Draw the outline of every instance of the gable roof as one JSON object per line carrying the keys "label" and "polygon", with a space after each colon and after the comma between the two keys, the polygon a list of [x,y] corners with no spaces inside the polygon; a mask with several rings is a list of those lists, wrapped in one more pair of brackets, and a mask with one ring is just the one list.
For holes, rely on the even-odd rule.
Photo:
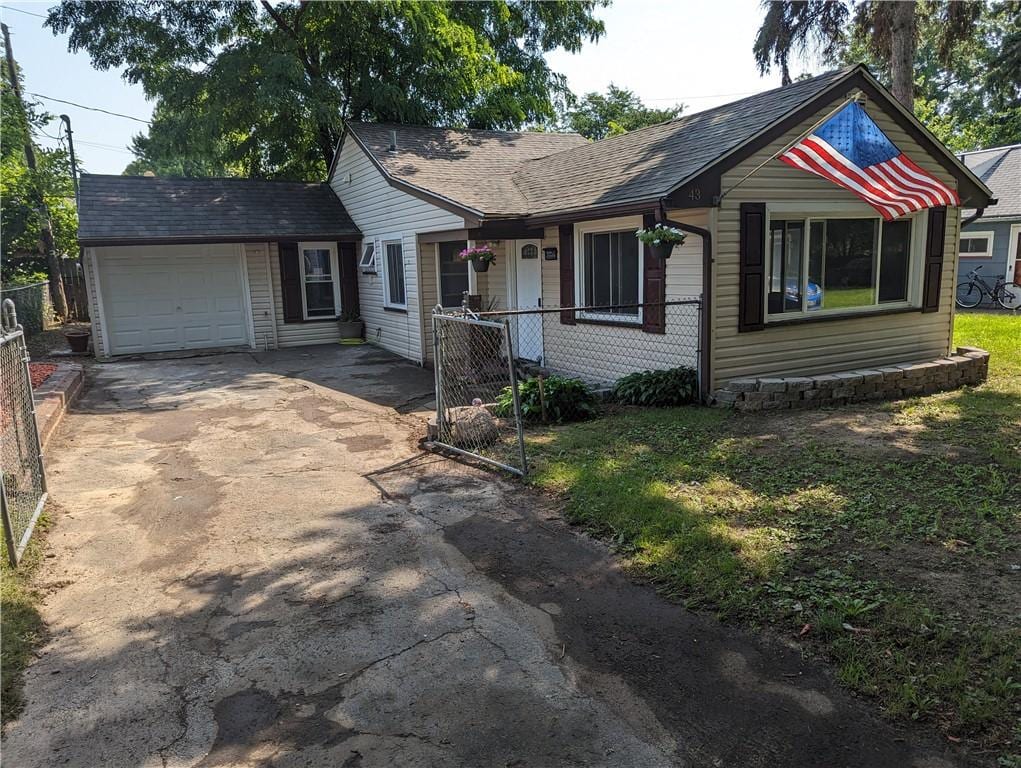
{"label": "gable roof", "polygon": [[[858,88],[879,105],[956,179],[962,199],[975,204],[985,204],[991,194],[988,188],[906,110],[860,65],[850,66],[723,105],[594,143],[575,135],[443,129],[350,122],[348,132],[393,185],[457,213],[476,218],[528,218],[533,225],[582,212],[590,214],[637,207],[648,208],[702,174],[718,174],[814,114],[840,96]],[[390,152],[390,131],[397,131],[397,151]]]}
{"label": "gable roof", "polygon": [[1021,144],[963,153],[962,161],[990,188],[997,199],[995,206],[988,208],[982,216],[983,220],[993,218],[1021,218]]}
{"label": "gable roof", "polygon": [[[380,123],[347,122],[347,131],[388,179],[454,203],[476,216],[500,217],[520,217],[530,212],[530,204],[513,180],[514,173],[527,161],[544,158],[567,149],[589,143],[583,136],[571,133],[519,132],[441,128]],[[396,151],[390,151],[391,132],[396,133]]]}
{"label": "gable roof", "polygon": [[350,239],[361,235],[334,193],[326,184],[231,178],[175,178],[82,174],[80,181],[79,242],[82,246],[142,243],[207,242],[247,242],[286,239]]}
{"label": "gable roof", "polygon": [[806,102],[823,93],[850,73],[853,68],[831,72],[710,109],[610,138],[559,154],[540,163],[526,163],[514,178],[533,205],[533,215],[662,198],[681,183],[764,130]]}

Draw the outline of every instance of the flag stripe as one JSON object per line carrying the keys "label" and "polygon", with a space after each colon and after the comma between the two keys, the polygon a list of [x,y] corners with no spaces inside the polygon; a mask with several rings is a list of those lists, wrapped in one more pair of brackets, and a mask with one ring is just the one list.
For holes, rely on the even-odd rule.
{"label": "flag stripe", "polygon": [[946,199],[947,205],[960,205],[960,200],[956,193],[941,182],[936,178],[922,169],[903,153],[890,161],[896,164],[914,177],[929,184],[936,189],[940,190]]}
{"label": "flag stripe", "polygon": [[894,218],[900,215],[900,209],[894,208],[882,201],[878,200],[870,193],[855,182],[842,178],[827,171],[821,166],[814,164],[806,154],[802,155],[800,147],[794,147],[779,158],[783,161],[797,168],[822,177],[840,186],[850,190],[863,199],[878,211],[886,219]]}
{"label": "flag stripe", "polygon": [[873,193],[894,203],[900,203],[903,207],[903,214],[919,209],[921,201],[912,195],[903,194],[887,185],[875,181],[862,169],[852,163],[824,141],[814,136],[810,136],[802,143],[816,148],[822,154],[832,163],[837,164],[844,168],[846,173],[853,175],[862,183],[866,184]]}
{"label": "flag stripe", "polygon": [[912,206],[882,187],[877,186],[856,168],[839,155],[834,157],[827,149],[810,140],[805,140],[793,151],[805,153],[807,159],[824,167],[843,186],[854,189],[860,196],[868,195],[868,198],[896,211],[896,215],[903,215],[912,210]]}
{"label": "flag stripe", "polygon": [[910,184],[900,177],[885,163],[881,163],[862,170],[880,184],[884,184],[908,196],[915,201],[917,209],[939,205],[938,200],[931,197],[931,191],[923,190],[916,185]]}

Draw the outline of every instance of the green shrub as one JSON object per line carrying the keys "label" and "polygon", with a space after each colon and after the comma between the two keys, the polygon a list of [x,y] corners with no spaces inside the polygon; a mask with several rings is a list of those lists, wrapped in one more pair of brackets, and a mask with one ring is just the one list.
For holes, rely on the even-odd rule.
{"label": "green shrub", "polygon": [[[595,415],[597,411],[597,398],[590,388],[579,379],[551,375],[542,378],[547,421],[559,423],[582,420]],[[523,421],[542,421],[543,414],[538,378],[530,378],[519,383],[519,395]],[[505,387],[497,399],[496,416],[509,416],[513,414],[513,395],[510,387]]]}
{"label": "green shrub", "polygon": [[615,401],[625,404],[648,406],[669,406],[682,405],[694,402],[698,395],[697,372],[692,368],[683,366],[665,370],[637,372],[623,377],[616,382],[612,394]]}

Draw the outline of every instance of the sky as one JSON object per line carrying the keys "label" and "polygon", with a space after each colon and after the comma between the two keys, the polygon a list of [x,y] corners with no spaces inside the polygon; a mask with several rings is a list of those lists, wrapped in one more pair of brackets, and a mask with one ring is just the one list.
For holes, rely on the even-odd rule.
{"label": "sky", "polygon": [[[576,93],[605,90],[610,82],[634,91],[648,106],[664,107],[683,102],[689,114],[780,85],[778,73],[760,77],[751,54],[752,45],[762,14],[758,0],[616,0],[612,6],[596,11],[606,24],[606,34],[597,44],[587,44],[578,55],[555,50],[546,57],[553,69],[567,76],[569,86]],[[88,55],[68,52],[66,36],[55,36],[42,22],[50,2],[0,0],[0,16],[10,28],[14,53],[24,73],[26,91],[145,119],[151,117],[153,104],[147,101],[140,86],[127,83],[118,72],[93,70]],[[133,135],[145,130],[145,124],[40,98],[48,113],[70,115],[78,159],[84,171],[120,174],[133,157],[127,148]],[[44,130],[57,138],[60,124],[56,119]],[[38,136],[42,146],[56,146],[56,138]],[[793,72],[822,70],[807,62]]]}

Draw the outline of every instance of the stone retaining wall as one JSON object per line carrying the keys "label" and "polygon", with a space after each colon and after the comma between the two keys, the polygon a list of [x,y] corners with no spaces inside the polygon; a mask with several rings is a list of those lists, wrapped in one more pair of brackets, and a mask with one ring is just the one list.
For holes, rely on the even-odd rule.
{"label": "stone retaining wall", "polygon": [[987,378],[989,352],[973,347],[958,347],[954,355],[926,362],[897,365],[803,377],[769,377],[732,379],[714,393],[713,405],[748,411],[791,408],[808,408],[865,401],[888,400],[925,394],[981,383]]}

